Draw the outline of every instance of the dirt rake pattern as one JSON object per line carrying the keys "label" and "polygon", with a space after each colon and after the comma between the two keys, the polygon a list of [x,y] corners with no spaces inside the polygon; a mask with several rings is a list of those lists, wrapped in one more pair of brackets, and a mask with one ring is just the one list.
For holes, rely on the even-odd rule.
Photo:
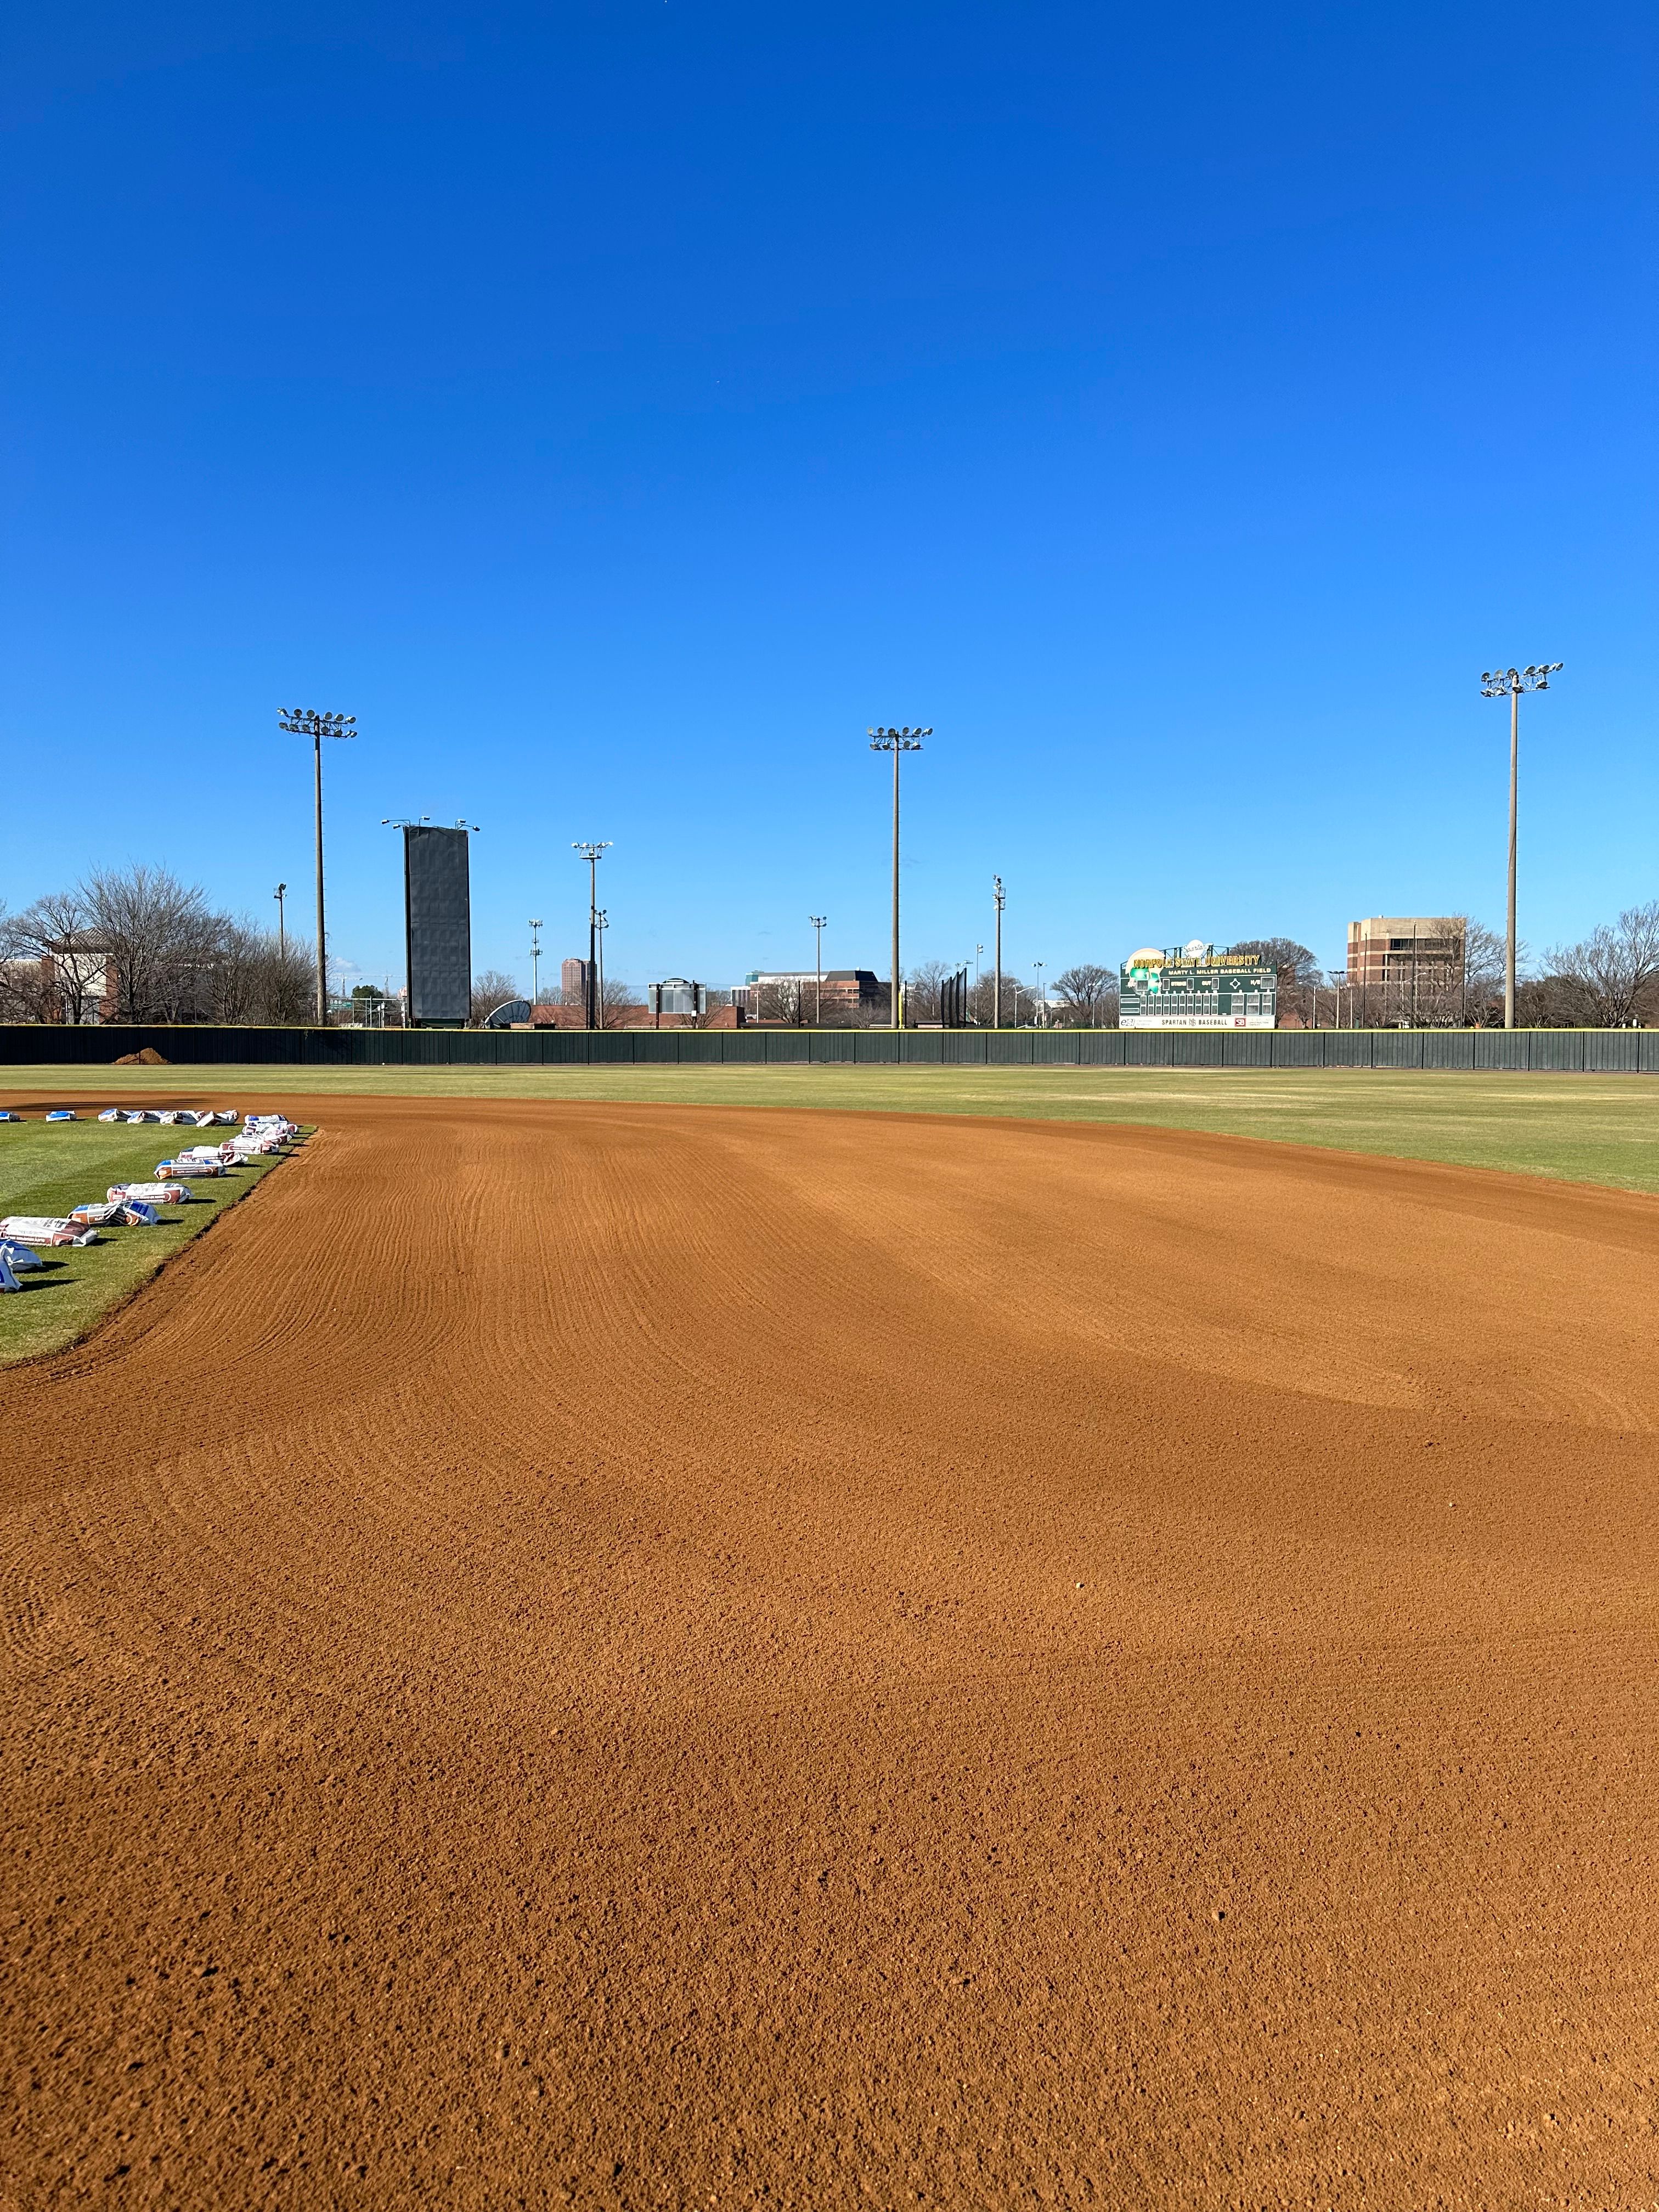
{"label": "dirt rake pattern", "polygon": [[339,1098],[301,1178],[279,1177],[74,1354],[0,1378],[0,1751],[8,1841],[0,2201],[157,2207],[855,2205],[1610,2206],[1652,2199],[1659,1966],[1650,1828],[1659,1776],[1659,1378],[1646,1347],[1659,1288],[1659,1204],[1587,1189],[1140,1130],[616,1106]]}

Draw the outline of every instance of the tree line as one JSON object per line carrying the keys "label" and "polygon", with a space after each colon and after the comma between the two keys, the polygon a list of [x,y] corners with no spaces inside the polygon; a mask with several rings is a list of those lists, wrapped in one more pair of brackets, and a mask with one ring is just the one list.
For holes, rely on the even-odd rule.
{"label": "tree line", "polygon": [[66,891],[47,895],[15,915],[0,906],[0,1020],[77,1024],[93,1021],[291,1025],[311,1019],[314,1003],[314,948],[308,940],[263,928],[212,908],[201,887],[185,885],[164,869],[140,866],[92,872]]}
{"label": "tree line", "polygon": [[[79,1024],[92,1021],[300,1025],[313,1018],[314,948],[308,939],[261,927],[213,907],[200,887],[184,884],[166,870],[137,866],[89,873],[68,890],[41,897],[19,914],[0,908],[0,1021]],[[1462,933],[1462,963],[1427,963],[1407,981],[1365,989],[1349,986],[1345,969],[1323,972],[1310,948],[1285,935],[1243,940],[1227,949],[1275,969],[1280,1014],[1313,1025],[1476,1027],[1502,1025],[1505,939],[1468,917],[1448,917]],[[1618,1027],[1659,1024],[1659,900],[1628,908],[1577,942],[1551,947],[1535,968],[1519,945],[1516,1019],[1522,1027]],[[1016,970],[1002,974],[1000,1018],[1004,1024],[1115,1028],[1120,1018],[1116,967],[1083,960],[1056,973],[1044,993]],[[946,987],[961,965],[937,960],[918,963],[904,977],[906,1022],[933,1024],[945,1018]],[[754,1012],[760,1020],[811,1024],[814,994],[810,982],[767,985]],[[883,1026],[890,1018],[884,984],[872,1001],[857,1008],[824,1002],[823,1025]],[[474,979],[472,1020],[520,994],[512,977],[489,970]],[[994,977],[983,971],[968,983],[968,1019],[988,1027],[995,1018]],[[605,979],[606,1007],[639,1005],[641,994],[624,981]],[[731,1003],[725,992],[711,994],[711,1006]]]}

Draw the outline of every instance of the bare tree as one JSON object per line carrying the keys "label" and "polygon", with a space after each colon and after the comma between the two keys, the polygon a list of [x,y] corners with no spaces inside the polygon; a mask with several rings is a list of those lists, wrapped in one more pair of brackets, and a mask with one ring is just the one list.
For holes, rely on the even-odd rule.
{"label": "bare tree", "polygon": [[[1109,998],[1115,1002],[1117,978],[1115,971],[1099,963],[1085,962],[1071,966],[1055,977],[1054,988],[1060,994],[1061,1012],[1075,1025],[1100,1026],[1103,1003]],[[1115,1023],[1115,1006],[1114,1003],[1112,1020]]]}
{"label": "bare tree", "polygon": [[910,969],[903,980],[904,1018],[907,1025],[943,1023],[943,997],[945,986],[959,970],[956,965],[937,959],[923,963]]}
{"label": "bare tree", "polygon": [[[17,990],[27,1019],[76,1025],[96,1019],[106,996],[108,962],[105,948],[93,938],[88,902],[78,890],[41,896],[15,919],[12,933]],[[32,982],[26,972],[31,963],[34,970]]]}
{"label": "bare tree", "polygon": [[521,998],[523,994],[512,977],[501,971],[486,970],[474,976],[471,990],[469,1024],[474,1027],[480,1027],[489,1013],[506,1002]]}
{"label": "bare tree", "polygon": [[210,909],[200,887],[184,885],[167,870],[137,865],[121,871],[100,872],[86,878],[77,889],[88,916],[86,935],[109,960],[117,1019],[141,1022],[185,1022],[203,1019],[211,999],[211,973],[228,922]]}
{"label": "bare tree", "polygon": [[604,981],[602,1004],[606,1010],[641,1006],[645,1003],[642,994],[636,988],[624,981],[607,976]]}
{"label": "bare tree", "polygon": [[1599,925],[1586,939],[1570,946],[1553,948],[1547,957],[1550,980],[1565,986],[1577,995],[1588,1017],[1587,1026],[1622,1027],[1639,1025],[1659,1000],[1659,900],[1621,912],[1615,925]]}
{"label": "bare tree", "polygon": [[225,1023],[284,1026],[305,1025],[312,1020],[314,1006],[314,959],[309,942],[256,927],[243,921],[222,921],[219,943],[208,974],[211,1019]]}

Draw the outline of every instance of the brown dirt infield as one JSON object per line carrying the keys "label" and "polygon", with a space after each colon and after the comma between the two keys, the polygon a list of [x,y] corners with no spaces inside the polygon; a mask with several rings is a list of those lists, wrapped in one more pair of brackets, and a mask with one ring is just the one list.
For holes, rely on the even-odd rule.
{"label": "brown dirt infield", "polygon": [[1641,2207],[1659,2197],[1659,1936],[1650,1830],[1658,1798],[1659,1202],[1432,1166],[1128,1128],[856,1115],[337,1098],[313,1145],[79,1351],[0,1377],[0,1700],[7,1825],[0,2205],[252,2206]]}

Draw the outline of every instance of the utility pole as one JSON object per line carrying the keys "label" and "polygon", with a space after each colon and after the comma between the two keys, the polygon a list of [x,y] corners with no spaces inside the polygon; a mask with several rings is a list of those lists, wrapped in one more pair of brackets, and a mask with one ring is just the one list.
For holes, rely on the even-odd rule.
{"label": "utility pole", "polygon": [[594,916],[594,931],[596,941],[598,1018],[595,1026],[600,1028],[605,1026],[603,945],[604,933],[608,927],[608,917],[605,910],[598,910]]}
{"label": "utility pole", "polygon": [[599,1026],[599,995],[596,988],[599,927],[596,881],[597,864],[611,841],[574,842],[573,848],[590,866],[590,945],[585,994],[585,1018],[587,1028],[592,1030]]}
{"label": "utility pole", "polygon": [[994,877],[994,897],[995,915],[994,947],[994,1013],[993,1027],[1000,1028],[1001,1024],[1002,975],[1002,919],[1006,903],[1006,894],[1000,875]]}
{"label": "utility pole", "polygon": [[884,727],[869,729],[870,750],[893,755],[890,1024],[896,1030],[902,1025],[900,976],[900,756],[904,752],[921,750],[922,739],[933,734],[931,726],[906,727]]}
{"label": "utility pole", "polygon": [[288,886],[285,882],[279,882],[273,895],[279,909],[279,960],[285,963],[285,896]]}
{"label": "utility pole", "polygon": [[538,967],[540,953],[539,936],[543,925],[539,919],[531,918],[529,924],[533,934],[531,952],[532,969],[532,987],[531,1000],[532,1012],[538,1001]]}
{"label": "utility pole", "polygon": [[316,1019],[319,1026],[327,1026],[328,1011],[324,883],[321,746],[322,738],[347,739],[356,736],[356,716],[307,708],[279,710],[279,728],[290,733],[312,736],[314,747],[314,787],[317,945]]}
{"label": "utility pole", "polygon": [[827,918],[820,915],[809,915],[809,921],[815,930],[816,945],[815,1028],[821,1026],[822,951],[822,930],[827,924]]}
{"label": "utility pole", "polygon": [[1523,691],[1548,690],[1548,678],[1565,665],[1561,663],[1532,665],[1523,669],[1492,670],[1482,673],[1482,696],[1490,697],[1509,696],[1511,710],[1510,797],[1505,962],[1505,1030],[1514,1030],[1516,972],[1516,872],[1518,800],[1518,703]]}

